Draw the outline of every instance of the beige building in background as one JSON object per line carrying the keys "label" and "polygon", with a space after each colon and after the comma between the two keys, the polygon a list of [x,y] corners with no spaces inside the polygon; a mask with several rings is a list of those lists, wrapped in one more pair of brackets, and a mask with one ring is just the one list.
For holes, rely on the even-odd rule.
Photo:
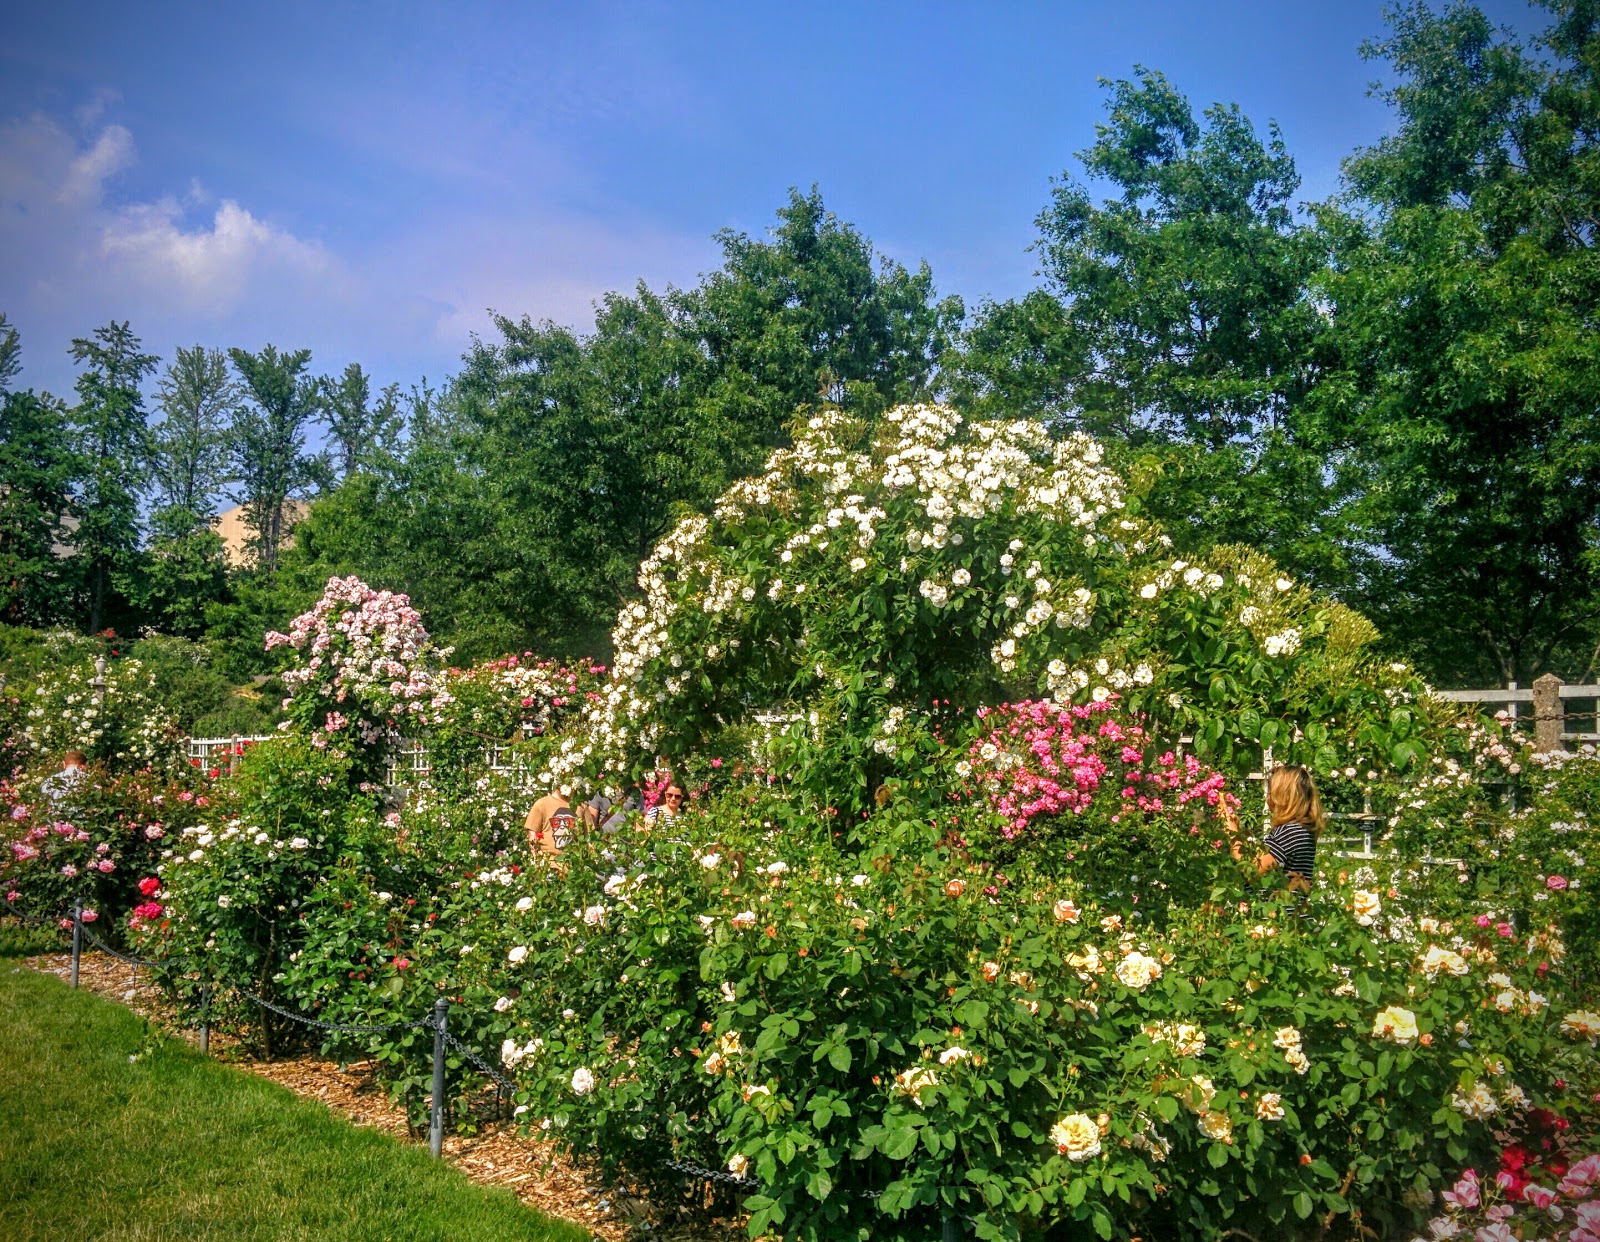
{"label": "beige building in background", "polygon": [[[251,546],[255,533],[246,521],[244,506],[240,505],[229,509],[218,516],[216,529],[224,541],[226,558],[230,567],[238,568],[248,565],[251,560]],[[309,512],[309,501],[291,500],[284,505],[284,527],[289,533]],[[283,541],[283,547],[293,546],[293,538],[290,532]]]}

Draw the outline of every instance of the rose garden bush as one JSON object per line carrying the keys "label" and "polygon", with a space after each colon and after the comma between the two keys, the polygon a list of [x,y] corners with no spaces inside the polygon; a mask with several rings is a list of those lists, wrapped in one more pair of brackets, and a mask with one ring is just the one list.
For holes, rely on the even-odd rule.
{"label": "rose garden bush", "polygon": [[[311,1037],[244,1002],[234,984],[308,1016],[359,1024],[415,1023],[445,998],[452,1032],[515,1078],[521,1124],[666,1193],[672,1159],[747,1175],[751,1232],[817,1239],[929,1237],[951,1212],[988,1237],[1403,1237],[1433,1216],[1464,1169],[1498,1170],[1530,1223],[1542,1184],[1595,1150],[1596,922],[1587,870],[1600,777],[1593,757],[1537,761],[1498,724],[1469,721],[1380,654],[1365,620],[1313,596],[1246,549],[1180,562],[1088,439],[1053,441],[1033,423],[965,424],[949,409],[916,406],[868,427],[824,413],[706,517],[685,520],[643,565],[642,598],[619,622],[613,675],[520,659],[445,672],[405,599],[340,579],[290,634],[291,734],[251,752],[169,847],[127,927],[143,951],[168,957],[170,987],[271,1047]],[[1325,841],[1314,892],[1296,901],[1231,862],[1216,807],[1254,797],[1240,779],[1263,749],[1312,764],[1331,799],[1373,801],[1383,858],[1344,864]],[[506,777],[464,767],[496,738],[515,742],[532,777],[616,793],[630,777],[660,789],[659,751],[700,798],[672,827],[579,838],[554,862],[529,856],[518,822],[527,800]],[[369,1057],[420,1121],[432,1035],[414,1029],[328,1036],[328,1050]],[[405,801],[380,802],[381,736],[431,730],[443,759]],[[451,1054],[449,1089],[463,1123],[495,1106],[470,1062]]]}
{"label": "rose garden bush", "polygon": [[[999,1237],[1069,1219],[1105,1233],[1316,1235],[1325,1214],[1390,1231],[1418,1221],[1459,1167],[1493,1158],[1495,1130],[1537,1106],[1582,1124],[1600,1087],[1570,966],[1549,905],[1545,923],[1515,923],[1457,886],[1447,918],[1412,904],[1416,873],[1328,875],[1304,911],[1268,891],[1249,891],[1223,851],[1199,850],[1163,910],[1135,894],[1095,896],[1101,877],[1087,858],[1015,859],[999,884],[993,866],[948,845],[917,805],[893,796],[841,851],[828,827],[797,817],[781,786],[735,784],[673,830],[679,846],[641,834],[575,843],[554,870],[531,865],[519,850],[472,856],[427,803],[389,823],[362,809],[316,840],[318,776],[302,783],[306,809],[278,830],[307,840],[236,833],[164,867],[164,898],[205,918],[179,930],[191,952],[226,953],[285,1004],[335,1021],[411,1021],[448,996],[453,1030],[517,1077],[524,1122],[635,1177],[662,1184],[667,1157],[742,1169],[759,1180],[752,1225],[814,1238],[926,1236],[948,1206]],[[392,1083],[416,1104],[426,1089],[426,1031],[347,1040],[388,1065]],[[1097,817],[1105,833],[1149,834],[1145,814]],[[1190,849],[1188,832],[1145,838],[1149,848]],[[267,784],[254,811],[301,797]],[[470,1069],[455,1064],[453,1095],[472,1094]],[[1097,791],[1108,807],[1124,806],[1120,781]],[[227,814],[250,820],[243,795]],[[266,979],[262,944],[277,946]]]}
{"label": "rose garden bush", "polygon": [[95,765],[68,792],[51,797],[46,784],[56,771],[49,767],[26,770],[10,781],[0,781],[0,824],[4,824],[5,854],[0,859],[0,890],[15,908],[34,915],[67,920],[76,901],[86,906],[86,918],[116,920],[143,899],[136,882],[153,874],[158,859],[171,840],[209,814],[217,773],[186,767],[167,773],[147,769],[117,773]]}

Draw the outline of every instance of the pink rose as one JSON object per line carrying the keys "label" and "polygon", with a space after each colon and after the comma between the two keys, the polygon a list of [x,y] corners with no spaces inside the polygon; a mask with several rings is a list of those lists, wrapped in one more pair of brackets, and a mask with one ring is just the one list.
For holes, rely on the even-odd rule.
{"label": "pink rose", "polygon": [[1448,1204],[1454,1207],[1464,1209],[1472,1209],[1477,1207],[1480,1201],[1479,1192],[1479,1180],[1475,1170],[1469,1169],[1462,1176],[1452,1190],[1443,1192],[1441,1198]]}
{"label": "pink rose", "polygon": [[1554,1190],[1530,1183],[1523,1190],[1523,1200],[1537,1209],[1542,1210],[1546,1209],[1556,1202],[1558,1195]]}
{"label": "pink rose", "polygon": [[1558,875],[1550,875],[1547,879],[1546,883],[1548,888],[1554,891],[1560,891],[1568,888],[1568,881],[1565,877]]}

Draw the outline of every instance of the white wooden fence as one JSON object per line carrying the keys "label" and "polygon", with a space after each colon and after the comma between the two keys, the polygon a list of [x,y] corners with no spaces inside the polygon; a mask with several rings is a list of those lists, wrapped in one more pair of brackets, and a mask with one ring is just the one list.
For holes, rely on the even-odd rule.
{"label": "white wooden fence", "polygon": [[[1540,678],[1531,689],[1520,688],[1514,681],[1503,688],[1435,691],[1445,700],[1506,710],[1515,727],[1531,727],[1538,750],[1562,749],[1566,743],[1600,743],[1600,685],[1566,685],[1551,674]],[[1349,859],[1370,860],[1381,857],[1384,821],[1373,809],[1369,793],[1364,793],[1361,809],[1329,812],[1328,819],[1346,830],[1326,840],[1330,852]],[[425,739],[394,737],[388,755],[384,780],[392,788],[407,787],[428,776],[432,768]],[[231,770],[246,745],[269,740],[277,734],[218,738],[188,738],[185,753],[205,767]],[[532,790],[533,771],[510,743],[490,743],[483,748],[483,767],[488,772],[510,776],[520,788]],[[1245,779],[1261,784],[1261,813],[1266,820],[1266,779],[1274,767],[1272,748],[1264,749],[1260,769],[1249,772]],[[789,723],[795,717],[770,712],[758,719],[767,724]],[[1429,859],[1425,863],[1454,865],[1455,859]],[[1179,738],[1179,750],[1192,742],[1191,737]],[[1567,727],[1573,722],[1589,726],[1580,730]]]}

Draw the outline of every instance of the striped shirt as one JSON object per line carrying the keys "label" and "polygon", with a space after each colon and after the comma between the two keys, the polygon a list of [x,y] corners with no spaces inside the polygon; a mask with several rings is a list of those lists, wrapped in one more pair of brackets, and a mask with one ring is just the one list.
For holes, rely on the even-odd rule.
{"label": "striped shirt", "polygon": [[1306,825],[1294,822],[1286,822],[1273,827],[1264,840],[1265,846],[1286,875],[1297,874],[1308,880],[1312,877],[1315,862],[1316,838]]}

